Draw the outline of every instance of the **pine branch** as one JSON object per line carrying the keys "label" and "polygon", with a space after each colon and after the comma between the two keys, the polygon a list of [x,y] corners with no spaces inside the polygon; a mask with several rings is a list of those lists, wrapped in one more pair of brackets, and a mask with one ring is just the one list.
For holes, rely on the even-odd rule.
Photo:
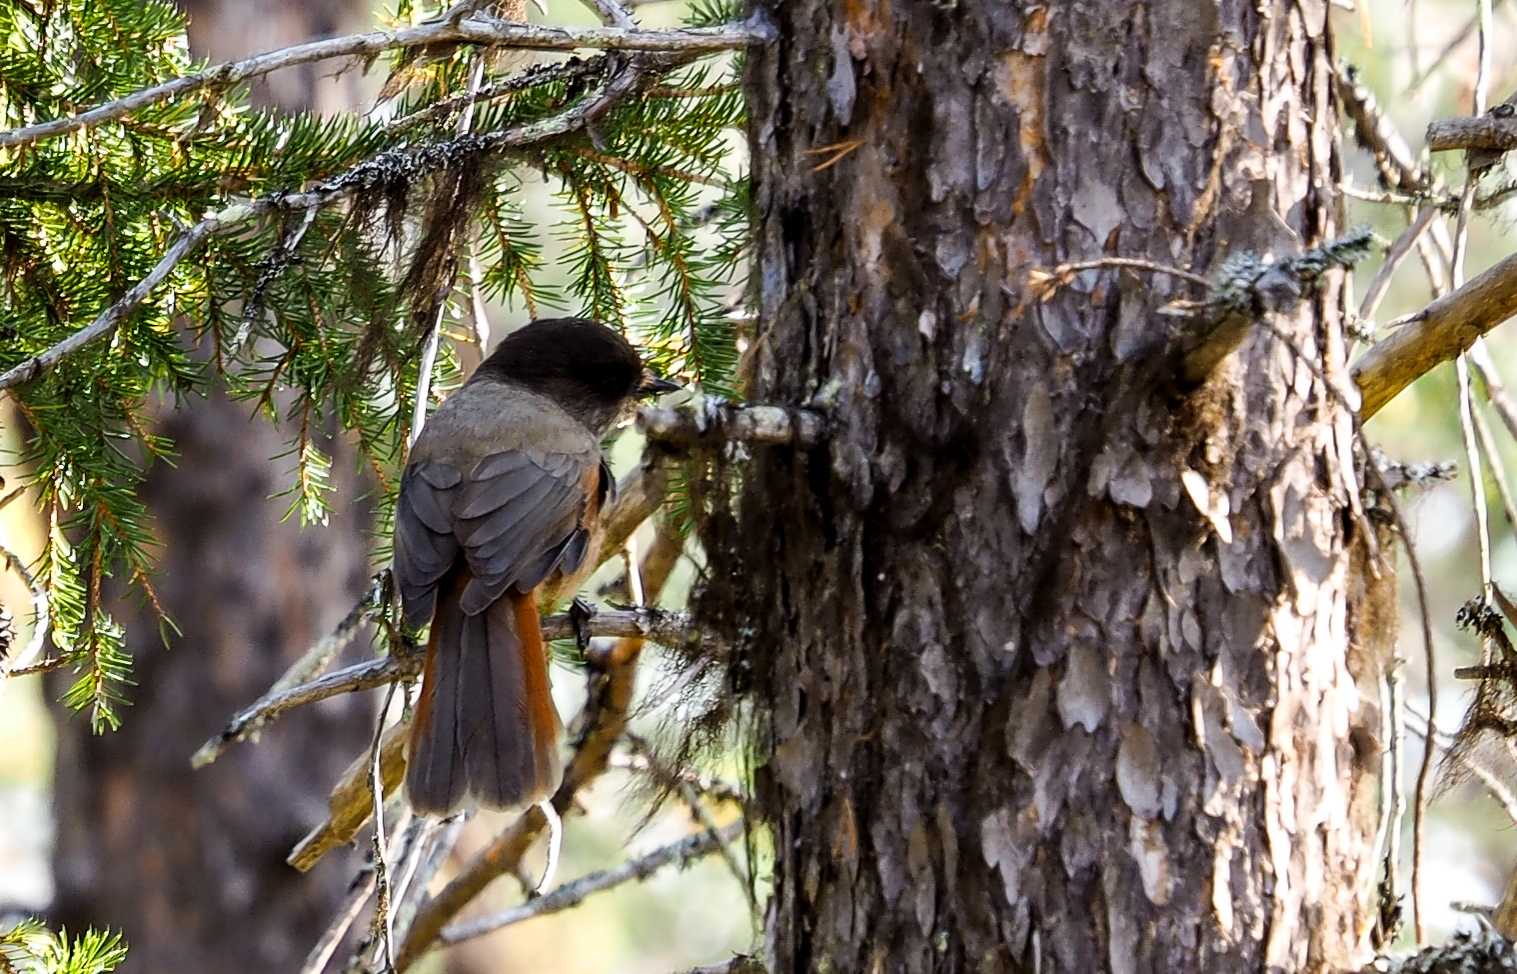
{"label": "pine branch", "polygon": [[0,390],[32,381],[73,353],[112,333],[182,261],[191,255],[212,235],[231,226],[239,225],[254,213],[251,207],[235,205],[204,218],[180,236],[149,273],[121,298],[99,315],[92,323],[41,353],[0,374]]}
{"label": "pine branch", "polygon": [[476,17],[452,22],[446,20],[400,29],[365,33],[307,43],[220,65],[147,88],[79,114],[0,132],[0,147],[22,146],[121,118],[147,107],[203,90],[222,91],[250,79],[293,66],[340,58],[372,58],[389,51],[418,48],[451,42],[496,47],[563,51],[590,48],[611,50],[674,52],[702,54],[742,48],[771,41],[774,32],[756,15],[747,21],[718,27],[648,30],[615,27],[581,28],[524,24]]}
{"label": "pine branch", "polygon": [[176,267],[215,234],[241,226],[270,213],[301,211],[330,205],[387,184],[400,172],[413,179],[433,173],[448,165],[483,154],[522,149],[583,129],[635,89],[647,75],[676,66],[690,54],[634,57],[603,86],[588,97],[556,115],[502,131],[467,135],[446,141],[392,150],[358,165],[318,187],[301,193],[274,193],[250,204],[235,204],[204,218],[180,236],[148,275],[86,327],[0,375],[0,390],[32,381],[75,352],[112,333]]}

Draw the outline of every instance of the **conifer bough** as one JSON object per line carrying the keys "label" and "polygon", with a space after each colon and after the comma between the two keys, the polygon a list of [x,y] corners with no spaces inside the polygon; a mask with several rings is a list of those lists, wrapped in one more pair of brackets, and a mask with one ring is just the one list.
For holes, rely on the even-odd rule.
{"label": "conifer bough", "polygon": [[0,147],[22,146],[123,117],[142,108],[203,89],[225,88],[284,68],[338,58],[370,58],[389,51],[452,42],[472,43],[484,46],[544,50],[597,49],[654,52],[710,53],[741,48],[769,40],[773,32],[756,14],[746,21],[714,27],[649,30],[608,27],[578,28],[527,24],[475,17],[452,22],[446,20],[393,30],[375,31],[302,44],[219,65],[142,90],[76,115],[0,132]]}
{"label": "conifer bough", "polygon": [[363,163],[321,186],[299,194],[273,193],[253,203],[237,203],[210,214],[184,232],[165,253],[150,273],[85,327],[33,357],[0,374],[0,390],[30,382],[78,350],[112,333],[182,261],[195,252],[210,236],[274,211],[307,210],[326,206],[374,187],[387,173],[403,167],[413,176],[437,169],[464,155],[516,149],[564,135],[583,127],[631,92],[648,73],[673,68],[680,55],[650,56],[632,59],[596,92],[554,116],[497,132],[466,135],[452,141],[391,150]]}

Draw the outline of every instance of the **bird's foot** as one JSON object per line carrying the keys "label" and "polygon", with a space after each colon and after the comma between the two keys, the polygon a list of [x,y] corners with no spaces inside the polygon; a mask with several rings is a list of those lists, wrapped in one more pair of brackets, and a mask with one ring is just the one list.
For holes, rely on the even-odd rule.
{"label": "bird's foot", "polygon": [[594,606],[577,595],[572,601],[568,609],[569,619],[574,632],[577,644],[581,652],[587,651],[590,637],[586,627],[589,621],[594,618],[598,611]]}

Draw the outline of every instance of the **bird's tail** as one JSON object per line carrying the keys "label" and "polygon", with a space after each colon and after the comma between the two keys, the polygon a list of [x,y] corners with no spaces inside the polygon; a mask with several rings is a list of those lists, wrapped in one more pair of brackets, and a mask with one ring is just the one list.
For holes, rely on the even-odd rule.
{"label": "bird's tail", "polygon": [[443,815],[458,809],[470,795],[485,807],[510,808],[531,804],[554,793],[563,774],[557,745],[563,729],[549,689],[546,659],[535,599],[509,591],[477,615],[464,614],[459,601],[471,575],[466,567],[442,587],[427,648],[422,691],[412,722],[406,779],[408,798],[417,813]]}

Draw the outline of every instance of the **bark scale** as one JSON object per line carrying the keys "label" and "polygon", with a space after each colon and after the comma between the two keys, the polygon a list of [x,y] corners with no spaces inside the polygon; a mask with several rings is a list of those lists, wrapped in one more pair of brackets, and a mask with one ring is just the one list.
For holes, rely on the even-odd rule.
{"label": "bark scale", "polygon": [[[832,439],[809,453],[768,448],[746,465],[731,517],[706,522],[713,572],[700,611],[736,637],[760,715],[758,797],[775,835],[775,889],[766,927],[772,971],[1318,971],[1363,960],[1373,915],[1377,664],[1394,641],[1388,568],[1366,575],[1347,412],[1288,345],[1261,328],[1199,390],[1177,391],[1151,374],[1183,323],[1158,309],[1196,291],[1175,279],[1108,269],[1083,273],[1044,301],[1027,287],[1031,270],[1111,254],[1209,271],[1237,249],[1283,254],[1340,233],[1338,133],[1325,2],[996,3],[989,0],[759,0],[781,38],[748,61],[761,332],[754,339],[753,399],[826,410]],[[1338,279],[1272,324],[1346,385]]]}

